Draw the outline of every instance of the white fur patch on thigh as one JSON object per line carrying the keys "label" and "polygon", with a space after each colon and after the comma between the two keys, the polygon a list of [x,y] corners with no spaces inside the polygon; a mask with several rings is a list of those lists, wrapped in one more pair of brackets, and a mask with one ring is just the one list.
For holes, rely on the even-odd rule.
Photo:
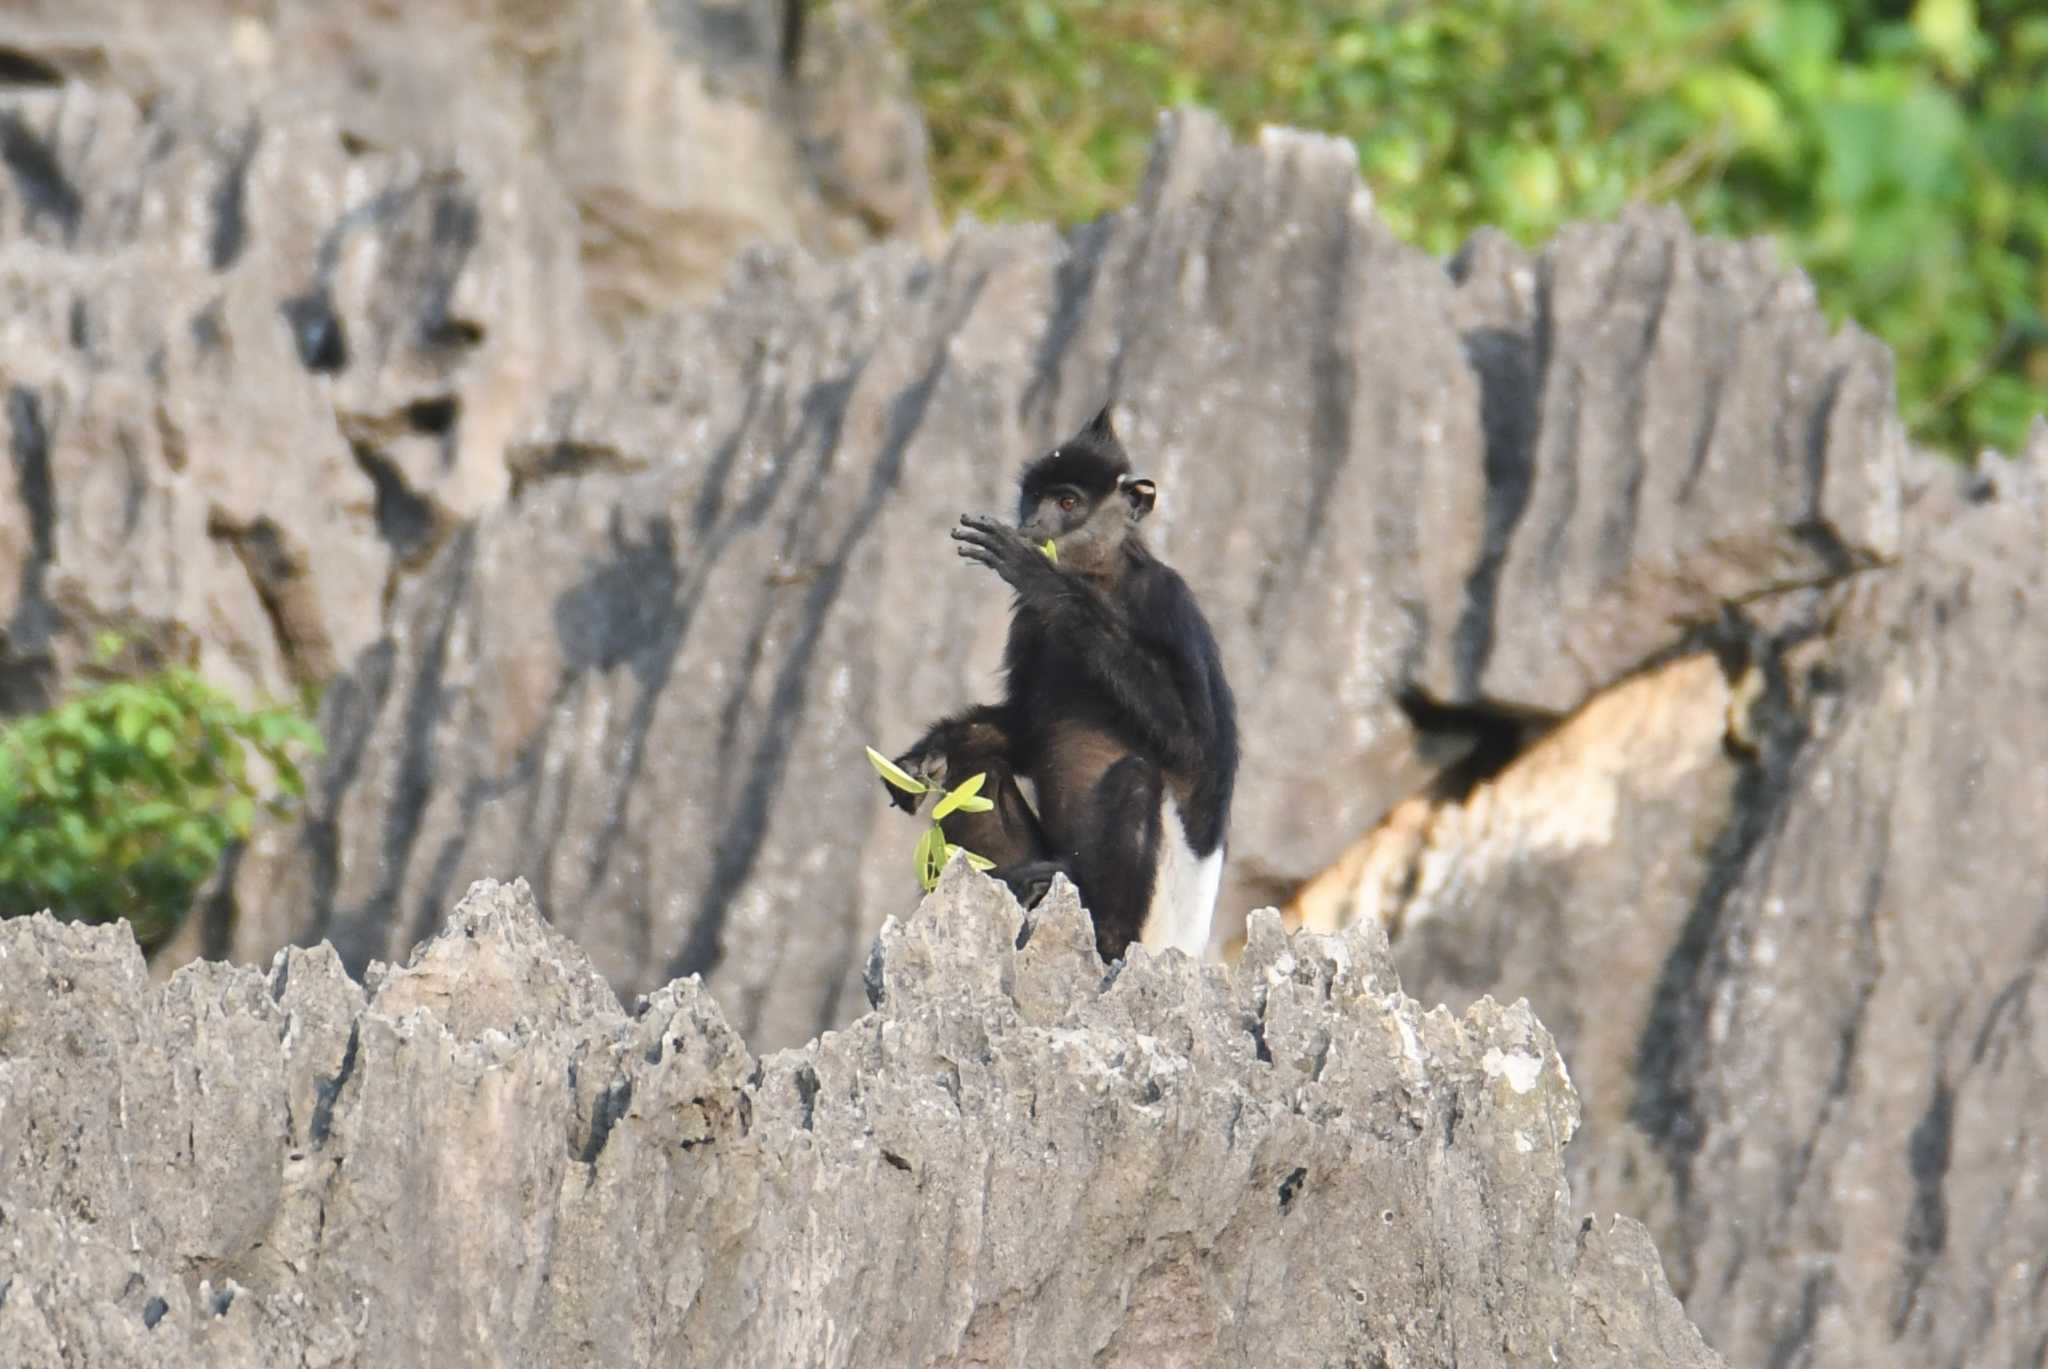
{"label": "white fur patch on thigh", "polygon": [[1150,901],[1139,935],[1140,944],[1155,951],[1173,947],[1199,959],[1207,948],[1225,855],[1221,847],[1204,857],[1196,855],[1188,841],[1178,808],[1170,794],[1161,800],[1158,855]]}

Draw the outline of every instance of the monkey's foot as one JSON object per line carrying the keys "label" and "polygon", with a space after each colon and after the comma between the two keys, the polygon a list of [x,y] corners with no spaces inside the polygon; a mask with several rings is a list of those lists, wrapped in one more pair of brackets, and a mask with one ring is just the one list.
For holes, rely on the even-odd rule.
{"label": "monkey's foot", "polygon": [[947,768],[943,751],[934,748],[925,750],[912,750],[894,759],[893,764],[928,787],[922,792],[905,791],[884,780],[885,789],[891,802],[907,813],[916,814],[930,792],[944,792]]}
{"label": "monkey's foot", "polygon": [[993,871],[991,877],[1000,879],[1008,886],[1021,905],[1027,909],[1035,908],[1049,892],[1054,876],[1064,872],[1064,865],[1056,861],[1031,861]]}

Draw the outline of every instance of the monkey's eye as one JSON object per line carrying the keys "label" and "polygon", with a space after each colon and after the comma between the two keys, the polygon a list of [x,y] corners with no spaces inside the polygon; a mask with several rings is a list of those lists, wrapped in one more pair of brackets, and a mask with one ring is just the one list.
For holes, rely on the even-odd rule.
{"label": "monkey's eye", "polygon": [[1077,498],[1070,494],[1060,496],[1057,502],[1058,508],[1063,512],[1072,512],[1078,503]]}

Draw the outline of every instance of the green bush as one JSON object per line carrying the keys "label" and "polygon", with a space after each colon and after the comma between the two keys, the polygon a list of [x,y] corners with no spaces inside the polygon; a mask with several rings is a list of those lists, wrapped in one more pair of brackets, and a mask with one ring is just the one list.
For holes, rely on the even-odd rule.
{"label": "green bush", "polygon": [[304,790],[298,760],[320,751],[319,735],[302,712],[290,709],[246,711],[187,671],[173,670],[142,680],[106,684],[0,730],[0,916],[51,908],[61,916],[95,922],[127,918],[141,944],[154,946],[173,931],[228,846],[249,836],[259,811],[280,812]]}
{"label": "green bush", "polygon": [[1813,278],[1830,313],[1862,322],[1895,347],[1906,419],[1920,439],[1953,447],[2021,444],[2030,415],[2048,409],[2048,19],[2037,0],[1846,0],[1437,0],[1238,0],[886,0],[931,124],[936,178],[950,206],[985,216],[1085,220],[1128,201],[1142,168],[1159,106],[1190,101],[1210,106],[1241,132],[1277,121],[1350,136],[1385,217],[1399,234],[1443,254],[1484,224],[1537,243],[1568,219],[1610,216],[1629,198],[1673,201],[1708,232],[1775,235]]}

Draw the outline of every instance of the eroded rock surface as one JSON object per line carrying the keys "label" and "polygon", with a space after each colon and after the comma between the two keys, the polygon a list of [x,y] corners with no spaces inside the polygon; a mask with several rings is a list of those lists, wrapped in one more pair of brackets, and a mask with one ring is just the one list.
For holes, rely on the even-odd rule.
{"label": "eroded rock surface", "polygon": [[0,406],[12,478],[0,482],[0,713],[39,706],[76,675],[108,631],[125,637],[137,665],[180,660],[244,696],[323,684],[383,634],[389,590],[513,486],[515,441],[603,347],[605,328],[710,293],[745,244],[778,240],[829,254],[895,231],[922,238],[934,229],[921,128],[893,48],[858,5],[662,3],[329,5],[33,0],[0,11]]}
{"label": "eroded rock surface", "polygon": [[1377,932],[1285,938],[1267,915],[1235,970],[1142,953],[1107,976],[1068,885],[1027,919],[1002,889],[956,865],[923,908],[884,927],[866,971],[874,1010],[802,1048],[755,1059],[697,981],[672,983],[623,1013],[585,956],[545,924],[524,886],[479,885],[406,967],[377,966],[358,986],[328,948],[282,952],[268,972],[201,962],[154,986],[126,932],[18,918],[0,928],[0,1346],[36,1365],[729,1363],[738,1365],[1719,1364],[1679,1312],[1639,1226],[1578,1219],[1562,1175],[1578,1105],[1547,1033],[1523,1005],[1426,1012],[1401,993]]}
{"label": "eroded rock surface", "polygon": [[1898,566],[1759,608],[1748,656],[1689,654],[1613,687],[1469,794],[1405,804],[1305,898],[1296,913],[1325,926],[1359,915],[1403,927],[1396,960],[1424,1002],[1525,992],[1555,1031],[1588,1105],[1571,1164],[1576,1195],[1647,1219],[1689,1311],[1733,1362],[1834,1364],[2035,1363],[2048,1345],[2048,1315],[2033,1275],[2043,1241],[2044,1040],[2040,982],[2048,931],[2038,891],[2048,885],[2048,763],[2037,603],[2048,571],[2048,423],[2018,460],[1987,457],[1973,470],[1917,460],[1903,483],[1906,553]]}

